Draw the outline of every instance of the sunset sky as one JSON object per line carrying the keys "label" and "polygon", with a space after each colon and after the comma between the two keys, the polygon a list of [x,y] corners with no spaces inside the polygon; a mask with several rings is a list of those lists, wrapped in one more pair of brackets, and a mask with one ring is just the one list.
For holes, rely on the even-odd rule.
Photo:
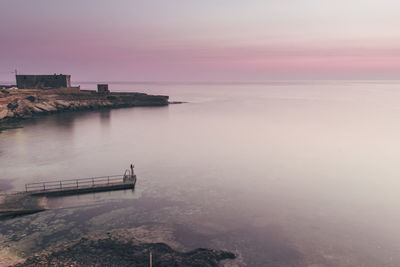
{"label": "sunset sky", "polygon": [[12,71],[17,68],[20,73],[30,74],[39,73],[70,73],[75,81],[264,81],[274,79],[400,79],[400,1],[390,0],[205,0],[198,1],[186,0],[147,0],[143,1],[129,0],[1,0],[0,5],[0,81],[13,81]]}

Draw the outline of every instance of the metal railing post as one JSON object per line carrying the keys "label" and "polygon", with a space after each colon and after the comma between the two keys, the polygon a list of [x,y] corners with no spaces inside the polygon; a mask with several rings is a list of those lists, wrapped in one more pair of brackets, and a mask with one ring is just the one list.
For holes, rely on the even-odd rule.
{"label": "metal railing post", "polygon": [[76,181],[77,189],[78,187],[78,178]]}
{"label": "metal railing post", "polygon": [[45,192],[45,183],[43,183],[43,189]]}
{"label": "metal railing post", "polygon": [[109,186],[109,181],[110,177],[108,175],[108,184]]}
{"label": "metal railing post", "polygon": [[94,187],[94,178],[92,178],[92,187]]}
{"label": "metal railing post", "polygon": [[60,189],[62,189],[62,181],[60,181]]}
{"label": "metal railing post", "polygon": [[150,267],[152,267],[152,253],[150,251]]}

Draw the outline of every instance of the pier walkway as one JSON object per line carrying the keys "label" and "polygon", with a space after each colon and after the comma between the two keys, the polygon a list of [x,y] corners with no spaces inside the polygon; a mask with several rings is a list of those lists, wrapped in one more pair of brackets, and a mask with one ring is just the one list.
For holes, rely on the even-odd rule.
{"label": "pier walkway", "polygon": [[136,175],[131,175],[128,170],[124,175],[117,175],[98,177],[64,180],[44,182],[30,183],[25,185],[25,193],[31,195],[41,195],[50,196],[79,194],[95,192],[118,190],[125,189],[134,188],[136,181]]}

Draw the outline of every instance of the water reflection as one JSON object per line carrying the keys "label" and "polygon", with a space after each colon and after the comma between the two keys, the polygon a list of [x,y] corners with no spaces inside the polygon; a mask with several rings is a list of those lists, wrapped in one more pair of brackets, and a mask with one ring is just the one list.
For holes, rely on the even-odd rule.
{"label": "water reflection", "polygon": [[13,182],[9,179],[0,179],[0,194],[3,191],[7,191],[12,189],[13,188],[12,183]]}
{"label": "water reflection", "polygon": [[[2,225],[1,230],[4,234],[12,232],[19,241],[13,241],[15,246],[21,246],[36,237],[40,248],[50,245],[58,239],[78,237],[82,234],[113,229],[131,229],[145,225],[160,225],[173,233],[176,241],[186,247],[203,246],[238,250],[249,265],[306,266],[398,266],[400,262],[399,200],[398,193],[400,170],[397,164],[400,128],[400,93],[393,84],[345,83],[289,83],[261,85],[146,85],[146,92],[171,95],[171,100],[187,100],[188,104],[157,108],[133,108],[76,113],[68,113],[45,117],[24,123],[24,128],[0,132],[0,176],[13,179],[14,190],[23,187],[24,183],[35,181],[120,174],[134,161],[137,168],[138,181],[134,192],[126,191],[86,195],[48,200],[48,205],[54,209],[43,213],[13,220]],[[132,85],[120,85],[123,91]],[[32,247],[25,247],[26,251],[33,251]],[[72,231],[71,237],[64,235]]]}
{"label": "water reflection", "polygon": [[111,109],[103,109],[99,111],[100,119],[101,123],[104,127],[104,129],[107,129],[110,124],[111,114]]}

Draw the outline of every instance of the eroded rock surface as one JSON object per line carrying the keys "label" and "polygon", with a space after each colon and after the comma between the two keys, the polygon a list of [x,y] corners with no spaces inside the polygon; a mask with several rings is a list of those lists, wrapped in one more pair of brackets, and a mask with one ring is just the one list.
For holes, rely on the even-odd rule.
{"label": "eroded rock surface", "polygon": [[168,105],[168,96],[153,95],[149,95],[141,93],[118,93],[100,94],[94,91],[80,90],[82,91],[70,91],[66,89],[40,90],[34,89],[17,89],[13,88],[0,90],[0,122],[10,120],[15,120],[29,118],[35,115],[40,114],[79,110],[106,108],[114,108],[138,106],[159,106]]}
{"label": "eroded rock surface", "polygon": [[186,253],[176,251],[164,243],[144,243],[134,239],[127,242],[109,237],[103,239],[91,240],[83,238],[76,242],[57,251],[47,253],[43,253],[29,258],[23,263],[18,264],[13,266],[20,267],[27,266],[31,267],[42,266],[149,266],[151,252],[153,266],[220,266],[220,262],[227,259],[234,259],[236,254],[226,251],[200,248]]}

